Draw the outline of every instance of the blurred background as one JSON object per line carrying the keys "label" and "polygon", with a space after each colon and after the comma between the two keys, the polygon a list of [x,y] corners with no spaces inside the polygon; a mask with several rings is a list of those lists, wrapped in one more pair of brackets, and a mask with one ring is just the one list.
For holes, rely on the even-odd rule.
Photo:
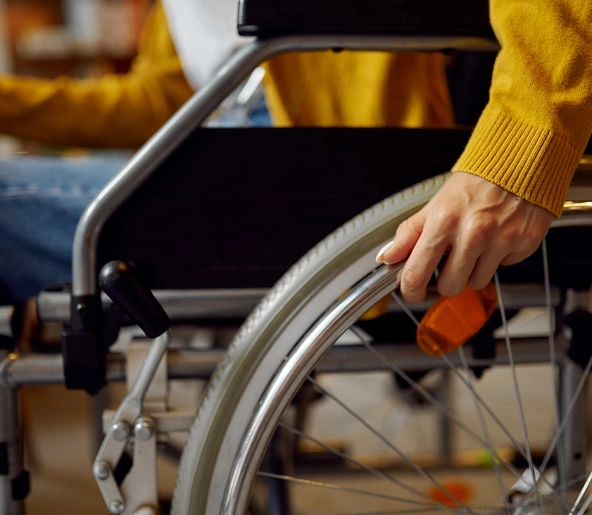
{"label": "blurred background", "polygon": [[[123,73],[129,70],[131,62],[136,54],[140,32],[153,0],[0,0],[0,73],[50,78],[66,75],[80,78],[101,76],[107,73]],[[2,136],[2,154],[13,153],[22,150],[55,153],[61,149],[32,148],[27,144]]]}

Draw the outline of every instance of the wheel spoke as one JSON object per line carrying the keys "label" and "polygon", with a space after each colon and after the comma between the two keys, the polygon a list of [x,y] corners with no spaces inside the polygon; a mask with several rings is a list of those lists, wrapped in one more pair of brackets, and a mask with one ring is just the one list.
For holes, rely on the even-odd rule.
{"label": "wheel spoke", "polygon": [[[446,364],[461,381],[465,384],[472,394],[479,402],[509,439],[515,448],[525,460],[528,456],[508,429],[481,396],[476,391],[471,383],[465,378],[460,373],[455,366],[446,355],[441,355],[441,357]],[[419,325],[419,321],[414,316],[399,296],[393,292],[392,294],[393,298],[397,301],[401,308]]]}
{"label": "wheel spoke", "polygon": [[321,393],[334,401],[338,404],[353,417],[357,420],[405,461],[411,467],[420,475],[437,487],[456,503],[470,513],[475,513],[470,508],[463,503],[431,475],[416,464],[404,453],[399,449],[395,445],[352,409],[333,394],[329,392],[324,388],[314,379],[308,375],[307,380],[311,382]]}
{"label": "wheel spoke", "polygon": [[399,515],[419,513],[431,513],[435,511],[440,511],[433,508],[423,508],[404,510],[391,511],[369,512],[367,511],[355,513],[348,513],[342,515]]}
{"label": "wheel spoke", "polygon": [[[418,508],[412,509],[391,511],[369,512],[367,511],[355,513],[348,513],[342,515],[402,515],[420,513],[427,513],[440,512],[440,510],[434,507],[426,507],[424,508]],[[453,513],[458,513],[458,511],[453,511]],[[339,513],[335,515],[340,515]]]}
{"label": "wheel spoke", "polygon": [[420,321],[418,320],[399,295],[394,291],[391,293],[391,297],[397,302],[400,307],[409,318],[416,326],[417,328],[420,324]]}
{"label": "wheel spoke", "polygon": [[[555,409],[553,410],[554,422],[554,428],[556,432],[559,427],[559,415],[558,415],[560,403],[559,396],[559,380],[557,374],[558,363],[557,362],[554,333],[554,320],[551,301],[551,297],[549,271],[546,238],[544,238],[542,242],[543,270],[544,286],[547,314],[547,318],[549,325],[548,337],[549,341],[550,370],[553,387]],[[565,486],[566,478],[562,477],[564,473],[563,467],[558,467],[559,483],[562,497],[565,498],[566,494]],[[558,462],[563,463],[564,452],[563,451],[563,445],[560,441],[557,448]]]}
{"label": "wheel spoke", "polygon": [[[475,408],[482,428],[489,452],[494,448],[486,422],[482,412],[482,408],[478,401],[473,397],[475,404]],[[493,459],[493,465],[502,501],[506,496],[506,489],[503,483],[497,460]],[[465,354],[463,347],[459,347],[458,351],[461,362],[466,375],[471,384],[473,383],[470,369],[469,369]],[[507,511],[508,515],[511,515],[511,511],[508,506]]]}
{"label": "wheel spoke", "polygon": [[510,463],[504,460],[492,446],[488,445],[488,442],[482,438],[474,431],[459,419],[436,399],[424,388],[384,355],[374,346],[354,327],[350,328],[358,337],[364,346],[388,367],[402,378],[434,407],[442,414],[447,417],[461,429],[483,446],[491,453],[493,458],[501,463],[517,477],[521,476],[520,472]]}
{"label": "wheel spoke", "polygon": [[[377,492],[374,492],[310,479],[300,478],[293,476],[259,471],[258,476],[263,477],[281,480],[293,483],[350,493],[372,497],[378,499],[400,503],[403,503],[420,507],[417,509],[411,509],[396,511],[376,512],[376,515],[415,513],[446,512],[447,513],[467,513],[468,507],[453,508],[439,504],[435,501],[424,503]],[[485,510],[499,510],[512,506],[507,503],[499,503],[501,504],[479,505],[475,505],[471,507],[481,513]],[[372,512],[364,511],[364,515],[372,515]],[[471,509],[469,513],[474,513]]]}
{"label": "wheel spoke", "polygon": [[592,492],[587,498],[581,509],[578,511],[577,515],[583,515],[591,504],[592,504]]}
{"label": "wheel spoke", "polygon": [[320,487],[325,489],[334,490],[362,495],[384,500],[422,507],[422,509],[428,508],[432,511],[441,511],[457,513],[464,513],[467,508],[464,510],[456,509],[441,505],[437,505],[434,501],[427,503],[412,500],[386,494],[348,487],[311,479],[299,478],[292,476],[259,471],[258,476],[288,481],[294,483],[312,486]]}
{"label": "wheel spoke", "polygon": [[[508,438],[512,444],[524,459],[528,460],[527,455],[525,451],[511,433],[508,429],[480,395],[476,391],[468,380],[462,376],[455,366],[446,355],[441,355],[441,357],[446,364],[461,381],[465,384],[472,394],[479,402]],[[398,302],[400,306],[415,322],[418,326],[419,323],[399,296],[393,292],[392,297]]]}
{"label": "wheel spoke", "polygon": [[514,390],[520,418],[522,432],[527,459],[532,478],[533,491],[535,500],[535,505],[537,509],[537,513],[541,515],[540,504],[537,486],[536,487],[537,480],[531,452],[523,406],[513,356],[508,327],[498,275],[495,273],[494,278],[502,320],[503,327],[510,368],[512,373]]}
{"label": "wheel spoke", "polygon": [[[415,509],[403,511],[390,511],[370,512],[366,511],[358,513],[347,513],[347,515],[399,515],[405,513],[429,513],[436,510],[432,509],[428,510],[424,509]],[[505,508],[510,510],[512,506],[506,503],[495,506],[473,506],[474,509],[479,509],[481,514],[488,512],[494,512],[499,515],[499,511]],[[459,513],[459,510],[454,510],[453,513]],[[488,510],[485,512],[482,510]]]}
{"label": "wheel spoke", "polygon": [[544,473],[553,453],[568,422],[571,414],[579,396],[586,382],[588,376],[592,368],[592,355],[586,366],[570,402],[556,432],[555,433],[539,468],[541,476]]}
{"label": "wheel spoke", "polygon": [[316,444],[337,457],[344,459],[379,478],[386,480],[418,496],[423,498],[428,501],[432,501],[428,495],[421,491],[387,474],[372,467],[366,465],[347,454],[334,449],[320,440],[297,429],[282,422],[280,422],[279,426],[302,438],[304,438]]}
{"label": "wheel spoke", "polygon": [[592,471],[588,476],[585,483],[579,493],[573,506],[569,512],[569,515],[572,515],[575,511],[580,503],[585,494],[585,493],[589,486],[592,481]]}
{"label": "wheel spoke", "polygon": [[[446,355],[440,356],[446,364],[461,381],[467,386],[474,398],[476,403],[483,407],[492,418],[498,426],[508,438],[514,447],[519,453],[529,464],[531,474],[534,478],[534,466],[532,466],[532,458],[529,459],[529,454],[521,446],[508,429],[482,397],[476,391],[471,381],[464,377],[460,373],[457,368]],[[465,431],[472,436],[489,450],[494,458],[496,458],[519,477],[522,476],[512,465],[501,460],[493,448],[490,446],[471,430],[467,428]],[[379,353],[374,347],[366,343],[362,340],[365,346],[391,368],[396,367],[394,371],[398,373],[411,385],[415,388],[414,382],[393,364],[388,362],[384,355],[381,359],[378,355]],[[401,298],[396,292],[392,292],[392,296],[401,308],[413,322],[417,327],[420,323]],[[566,509],[570,509],[561,495],[557,492],[557,488],[549,482],[549,481],[543,474],[544,469],[542,466],[539,479],[546,483],[552,491],[553,494]],[[506,346],[509,359],[515,376],[515,366],[510,342],[506,340]],[[436,399],[429,400],[430,395],[418,385],[417,390],[436,407]],[[504,311],[502,314],[502,321],[504,324],[506,334],[509,336],[507,329],[507,322]],[[547,305],[550,305],[550,287],[547,287]],[[498,298],[502,298],[498,282],[497,287]],[[459,428],[466,428],[466,425],[460,422]],[[450,414],[452,421],[456,423],[454,415]],[[521,417],[523,428],[525,427],[524,419]],[[517,386],[517,381],[515,380],[513,385]],[[548,457],[547,460],[543,460],[544,465],[548,461]],[[503,310],[503,304],[499,307]],[[573,410],[574,401],[571,406]],[[552,454],[548,452],[549,458]],[[524,440],[528,445],[528,440]],[[522,406],[520,401],[519,406]]]}

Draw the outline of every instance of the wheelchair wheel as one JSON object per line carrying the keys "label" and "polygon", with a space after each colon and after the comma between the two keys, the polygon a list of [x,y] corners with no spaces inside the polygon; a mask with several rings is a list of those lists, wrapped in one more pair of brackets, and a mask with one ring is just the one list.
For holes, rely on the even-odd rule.
{"label": "wheelchair wheel", "polygon": [[[563,340],[559,343],[559,323],[555,331],[556,336],[517,342],[504,338],[495,345],[502,350],[486,356],[460,351],[449,356],[427,357],[410,351],[408,346],[392,352],[374,344],[376,333],[359,322],[360,317],[395,288],[397,269],[377,266],[373,258],[380,247],[391,238],[400,223],[427,203],[448,177],[444,174],[404,190],[356,217],[310,251],[274,287],[245,322],[211,380],[210,385],[190,433],[180,465],[173,503],[173,514],[246,513],[259,481],[267,484],[267,513],[290,513],[287,498],[306,498],[300,487],[338,492],[342,502],[334,505],[334,513],[423,513],[445,511],[476,513],[570,513],[577,500],[580,507],[587,502],[582,485],[586,479],[585,438],[581,439],[584,384],[592,362],[588,353],[577,352]],[[456,474],[458,467],[433,467],[407,453],[348,406],[347,400],[329,392],[315,374],[337,340],[348,328],[358,340],[358,345],[379,364],[423,396],[468,439],[474,440],[490,459],[481,461],[485,498],[467,501],[466,496],[448,482],[446,474]],[[341,485],[309,475],[295,477],[291,460],[281,460],[281,440],[286,433],[304,440],[308,437],[292,426],[286,413],[304,383],[355,419],[398,460],[387,469],[371,466],[346,455],[315,439],[309,438],[347,463],[347,469],[381,480],[385,488],[360,488],[345,480]],[[536,376],[545,378],[548,413],[558,411],[549,421],[554,430],[543,436],[545,448],[541,455],[530,443],[527,431],[534,429],[526,421],[517,371],[519,363],[528,363]],[[463,422],[457,414],[423,387],[419,376],[410,373],[447,368],[459,387],[469,393],[473,422]],[[476,378],[492,365],[507,365],[510,400],[501,402],[502,407],[512,402],[517,428],[497,414],[500,401],[491,402]],[[542,296],[548,312],[564,310],[567,288],[551,295],[550,285]],[[270,458],[279,458],[280,467],[267,466]],[[495,431],[501,433],[505,448],[496,441]],[[474,460],[469,468],[472,477],[479,464]],[[526,268],[519,275],[519,283],[531,272]],[[361,505],[349,499],[356,495],[364,500]],[[293,513],[308,512],[301,506],[292,509]],[[590,285],[578,275],[579,287]],[[589,224],[586,218],[579,218],[577,224]],[[560,265],[561,270],[578,268]],[[435,469],[445,468],[444,476]]]}

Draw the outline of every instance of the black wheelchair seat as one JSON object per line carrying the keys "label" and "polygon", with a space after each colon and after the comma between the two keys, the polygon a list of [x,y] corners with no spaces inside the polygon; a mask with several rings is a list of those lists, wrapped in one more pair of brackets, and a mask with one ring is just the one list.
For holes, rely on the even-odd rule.
{"label": "black wheelchair seat", "polygon": [[469,130],[403,129],[360,129],[304,128],[300,129],[196,129],[157,169],[111,218],[102,231],[98,247],[98,267],[114,259],[134,263],[153,289],[269,288],[308,250],[332,231],[362,211],[392,194],[425,179],[448,170],[460,153],[470,134]]}
{"label": "black wheelchair seat", "polygon": [[[177,148],[111,217],[101,233],[98,248],[98,268],[113,259],[135,264],[151,289],[192,289],[269,288],[304,254],[327,235],[364,210],[392,194],[450,169],[462,151],[471,133],[469,129],[407,129],[395,128],[361,129],[327,128],[257,129],[214,129],[198,128]],[[551,235],[550,253],[559,253],[561,265],[552,277],[559,279],[589,270],[589,257],[585,251],[565,255],[562,243],[590,231],[580,228],[554,230]],[[541,270],[537,259],[500,271],[508,282],[540,281]]]}

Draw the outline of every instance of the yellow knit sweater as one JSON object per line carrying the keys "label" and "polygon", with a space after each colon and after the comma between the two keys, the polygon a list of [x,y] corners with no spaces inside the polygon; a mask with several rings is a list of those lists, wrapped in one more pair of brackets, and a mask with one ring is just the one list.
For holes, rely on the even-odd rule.
{"label": "yellow knit sweater", "polygon": [[453,115],[445,73],[443,56],[439,54],[364,52],[342,52],[338,54],[329,51],[280,55],[266,64],[267,72],[265,78],[266,96],[274,123],[278,126],[335,126],[374,127],[389,126],[412,127],[447,127],[453,124]]}
{"label": "yellow knit sweater", "polygon": [[[81,80],[64,77],[53,80],[7,76],[0,76],[0,132],[46,143],[92,147],[136,147],[144,142],[194,93],[186,80],[170,34],[163,6],[157,1],[146,22],[141,38],[138,56],[128,74]],[[277,125],[362,126],[444,126],[452,124],[452,112],[445,79],[443,57],[437,54],[333,53],[326,52],[280,56],[267,63],[266,92],[272,116]]]}
{"label": "yellow knit sweater", "polygon": [[592,2],[585,0],[566,0],[524,1],[490,0],[491,20],[502,49],[496,61],[489,102],[481,117],[465,150],[453,169],[478,175],[555,214],[560,216],[569,183],[592,131]]}

